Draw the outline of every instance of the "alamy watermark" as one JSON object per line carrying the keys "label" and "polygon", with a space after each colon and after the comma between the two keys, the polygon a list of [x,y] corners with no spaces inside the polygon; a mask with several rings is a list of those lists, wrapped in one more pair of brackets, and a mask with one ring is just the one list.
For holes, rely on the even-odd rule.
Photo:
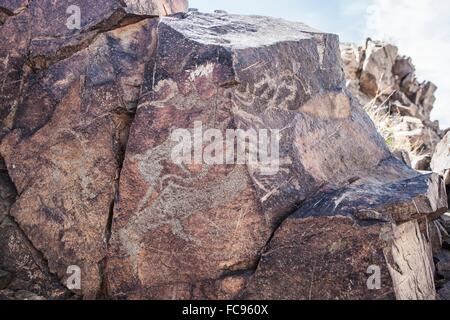
{"label": "alamy watermark", "polygon": [[76,29],[81,29],[81,10],[79,6],[75,5],[71,5],[66,9],[66,13],[70,15],[66,20],[66,24],[67,28],[71,30]]}
{"label": "alamy watermark", "polygon": [[204,164],[209,165],[230,165],[234,164],[241,165],[247,165],[262,175],[274,175],[278,173],[280,162],[279,148],[280,138],[280,130],[266,129],[250,129],[246,130],[240,129],[227,129],[224,134],[220,129],[208,129],[204,130],[202,122],[194,122],[194,129],[177,129],[172,132],[171,137],[172,142],[178,143],[172,148],[171,159],[175,164],[182,165]]}
{"label": "alamy watermark", "polygon": [[370,290],[380,290],[381,288],[381,269],[379,266],[375,265],[370,265],[372,266],[369,266],[366,272],[369,276],[367,280],[367,288]]}
{"label": "alamy watermark", "polygon": [[72,265],[67,268],[66,273],[68,277],[66,281],[66,285],[69,290],[81,290],[81,268],[76,265]]}

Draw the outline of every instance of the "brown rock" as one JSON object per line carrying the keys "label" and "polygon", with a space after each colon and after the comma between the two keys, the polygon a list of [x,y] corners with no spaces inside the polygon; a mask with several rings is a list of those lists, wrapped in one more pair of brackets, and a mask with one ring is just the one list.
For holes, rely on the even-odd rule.
{"label": "brown rock", "polygon": [[398,56],[400,57],[397,57],[394,65],[391,72],[401,80],[403,80],[409,75],[415,72],[415,67],[412,62],[412,58],[403,56],[402,57]]}
{"label": "brown rock", "polygon": [[[66,28],[66,2],[31,1],[27,9],[6,13],[2,31],[21,33],[3,43],[18,43],[0,51],[6,62],[0,72],[6,81],[2,93],[6,98],[2,117],[4,129],[0,150],[15,188],[1,215],[0,251],[7,271],[15,276],[0,296],[19,299],[63,297],[66,293],[57,282],[66,283],[68,266],[81,267],[81,295],[85,298],[165,299],[302,298],[370,298],[431,299],[436,294],[432,280],[431,245],[425,236],[427,224],[448,209],[442,182],[438,175],[421,175],[394,159],[365,112],[345,87],[337,37],[303,25],[265,17],[191,13],[151,20],[147,17],[187,10],[186,1],[80,1],[82,18],[81,29]],[[171,157],[177,142],[171,138],[176,129],[198,138],[198,122],[203,130],[214,128],[216,137],[230,130],[280,130],[279,167],[269,168],[259,163],[208,163],[196,158],[181,165]],[[373,81],[381,51],[375,46],[366,71],[366,91],[383,88],[390,78]],[[381,267],[383,288],[375,292],[364,287],[368,262]],[[429,104],[433,86],[425,84],[417,90],[420,104]],[[292,279],[303,284],[313,274],[307,291],[303,286],[286,287]],[[30,271],[31,277],[19,276],[19,270]],[[234,140],[226,150],[236,147]]]}
{"label": "brown rock", "polygon": [[0,65],[0,77],[4,83],[0,87],[1,104],[0,105],[0,138],[4,136],[7,131],[12,128],[12,121],[14,116],[14,112],[20,99],[26,76],[29,72],[29,68],[25,64],[27,60],[29,39],[28,24],[29,15],[26,12],[19,15],[8,19],[4,23],[0,28],[0,43],[3,43],[0,47],[0,59],[2,62]]}
{"label": "brown rock", "polygon": [[428,125],[418,118],[409,116],[403,116],[401,117],[395,117],[392,122],[392,141],[393,139],[392,145],[400,149],[408,151],[411,160],[411,164],[414,169],[422,171],[431,171],[430,164],[432,155],[436,146],[440,140],[440,136]]}
{"label": "brown rock", "polygon": [[441,253],[436,256],[437,261],[436,266],[437,270],[437,274],[441,277],[447,280],[450,280],[450,252],[443,250]]}
{"label": "brown rock", "polygon": [[68,295],[62,287],[59,282],[49,271],[46,262],[29,241],[26,236],[19,227],[9,215],[9,211],[16,199],[17,193],[6,172],[2,168],[0,172],[0,269],[5,270],[0,272],[0,289],[23,290],[32,290],[37,293],[50,298],[56,298]]}
{"label": "brown rock", "polygon": [[447,186],[447,194],[450,203],[450,133],[447,133],[445,136],[437,146],[434,154],[431,161],[431,169],[436,172],[440,173],[444,177],[444,181]]}
{"label": "brown rock", "polygon": [[9,272],[8,271],[0,270],[0,290],[2,290],[8,287],[12,280],[12,274]]}
{"label": "brown rock", "polygon": [[391,72],[384,72],[387,70],[391,71],[396,62],[396,58],[398,53],[398,48],[388,44],[383,44],[378,42],[368,41],[365,51],[365,60],[362,69],[360,79],[360,86],[362,91],[366,94],[373,96],[380,94],[385,95],[393,91],[395,86],[395,80]]}
{"label": "brown rock", "polygon": [[433,254],[435,254],[441,250],[442,250],[444,243],[444,237],[442,229],[441,230],[442,227],[440,226],[438,221],[433,221],[429,223],[427,231],[432,248]]}
{"label": "brown rock", "polygon": [[[223,14],[207,15],[193,12],[183,17],[162,18],[158,26],[159,41],[156,56],[146,67],[145,79],[136,117],[133,122],[120,183],[119,200],[115,208],[111,244],[107,266],[107,277],[111,295],[118,298],[196,298],[188,288],[198,288],[206,281],[222,279],[232,272],[254,271],[262,251],[266,252],[246,290],[236,290],[237,295],[248,298],[365,298],[395,297],[402,299],[432,299],[435,293],[432,277],[431,247],[419,229],[417,219],[436,218],[447,209],[442,182],[437,175],[422,176],[393,158],[365,113],[344,88],[344,78],[340,65],[337,37],[320,33],[303,25],[261,17],[246,17]],[[226,129],[281,129],[280,150],[280,171],[268,177],[255,165],[206,165],[200,161],[186,165],[175,164],[171,158],[172,147],[171,132],[184,127],[191,133],[196,121],[203,124],[203,129],[216,128],[224,135]],[[318,218],[289,218],[277,232],[278,225],[304,201],[312,198],[321,192],[324,199]],[[386,286],[382,291],[368,292],[361,284],[368,266],[367,261],[382,266]],[[314,259],[322,266],[317,279],[323,279],[324,289],[315,291],[302,285],[309,278]],[[305,247],[300,236],[307,232],[322,235]],[[416,282],[403,281],[411,272],[419,275]],[[332,250],[334,265],[329,267],[326,249]],[[398,261],[405,276],[392,271]],[[344,231],[350,234],[347,242],[338,243]],[[379,240],[386,230],[391,236],[385,242]],[[307,257],[303,262],[297,253],[303,251]],[[336,199],[328,193],[337,192],[342,199]],[[344,205],[337,210],[334,206],[338,200]],[[347,260],[356,255],[352,268]],[[391,249],[396,245],[401,248],[400,254]],[[350,274],[355,287],[348,287]],[[336,278],[334,271],[344,272]],[[293,279],[300,283],[292,287]],[[274,258],[263,258],[273,253]]]}
{"label": "brown rock", "polygon": [[[321,194],[305,203],[298,212],[288,218],[276,232],[274,237],[265,251],[256,272],[250,280],[242,297],[253,299],[389,299],[395,297],[399,299],[434,299],[435,295],[431,246],[420,230],[417,220],[419,213],[434,212],[438,214],[448,205],[440,201],[434,182],[427,182],[426,176],[419,175],[409,180],[382,185],[371,182],[352,186],[327,194]],[[381,287],[377,290],[368,290],[367,281],[369,276],[365,273],[372,266],[378,267],[381,272]],[[421,205],[417,201],[426,193],[431,193]],[[406,196],[401,199],[397,196],[402,192]],[[427,210],[423,205],[431,207]]]}
{"label": "brown rock", "polygon": [[11,213],[34,245],[48,261],[50,271],[57,274],[64,283],[68,266],[77,265],[82,269],[82,293],[87,297],[95,297],[100,291],[102,262],[105,257],[108,234],[108,226],[129,122],[128,109],[135,106],[142,78],[140,74],[154,47],[153,40],[154,20],[146,20],[103,34],[86,49],[40,73],[32,75],[24,92],[22,103],[18,106],[13,131],[2,141],[2,151],[11,177],[20,195]]}
{"label": "brown rock", "polygon": [[[0,5],[1,20],[0,31],[0,60],[5,61],[0,66],[0,75],[4,84],[0,87],[0,95],[3,100],[0,107],[0,138],[12,128],[16,108],[22,95],[22,89],[31,71],[44,69],[62,60],[70,57],[82,49],[86,48],[98,38],[102,32],[121,27],[152,16],[164,15],[187,11],[188,4],[186,0],[153,0],[149,1],[127,0],[102,0],[96,1],[80,0],[75,3],[65,0],[61,1],[45,0],[34,1],[22,0],[8,0]],[[70,24],[74,10],[69,10],[71,5],[76,5],[80,10],[80,28],[72,28]]]}
{"label": "brown rock", "polygon": [[42,0],[30,4],[29,10],[32,17],[32,38],[30,46],[30,58],[34,68],[41,69],[70,56],[81,49],[86,47],[95,40],[99,33],[126,25],[148,17],[172,14],[178,12],[186,12],[188,6],[186,0],[152,0],[148,1],[132,0],[105,0],[93,1],[83,0],[76,3],[80,10],[80,29],[68,28],[67,24],[70,19],[70,14],[66,12],[72,3],[68,1],[59,1],[55,4],[53,0]]}

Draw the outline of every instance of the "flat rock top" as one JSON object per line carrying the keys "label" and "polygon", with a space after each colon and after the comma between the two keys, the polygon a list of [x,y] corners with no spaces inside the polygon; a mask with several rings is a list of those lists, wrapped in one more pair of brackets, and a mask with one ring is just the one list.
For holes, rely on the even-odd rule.
{"label": "flat rock top", "polygon": [[178,17],[163,17],[160,21],[182,34],[187,38],[203,44],[220,45],[237,49],[241,49],[271,45],[278,42],[297,41],[304,39],[311,39],[314,34],[322,34],[322,32],[312,28],[300,22],[292,22],[281,19],[253,15],[249,16],[220,13],[209,14],[196,12],[189,12],[181,19]]}

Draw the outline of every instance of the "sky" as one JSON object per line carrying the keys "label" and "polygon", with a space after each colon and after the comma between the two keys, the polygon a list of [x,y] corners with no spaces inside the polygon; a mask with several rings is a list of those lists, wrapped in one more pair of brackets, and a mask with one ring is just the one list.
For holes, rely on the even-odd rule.
{"label": "sky", "polygon": [[388,41],[398,46],[401,54],[411,56],[416,67],[416,73],[420,81],[427,80],[434,82],[439,88],[436,94],[437,100],[432,115],[432,120],[439,120],[443,129],[450,126],[450,0],[297,0],[189,0],[190,7],[198,9],[203,12],[211,12],[215,10],[224,10],[230,13],[265,15],[282,18],[293,21],[300,21],[322,31],[334,33],[340,36],[341,41],[361,43],[368,37]]}

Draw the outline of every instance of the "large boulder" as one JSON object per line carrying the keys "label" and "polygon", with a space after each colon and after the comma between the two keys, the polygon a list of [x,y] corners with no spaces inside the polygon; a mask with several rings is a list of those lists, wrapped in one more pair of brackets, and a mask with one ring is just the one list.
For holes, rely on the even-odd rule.
{"label": "large boulder", "polygon": [[1,150],[6,162],[9,173],[20,195],[10,212],[29,237],[31,241],[49,262],[49,269],[63,280],[67,275],[67,267],[74,265],[80,266],[83,273],[82,293],[88,297],[94,297],[99,294],[101,283],[102,263],[105,258],[109,224],[130,120],[128,109],[135,105],[142,81],[141,75],[145,64],[152,54],[154,20],[145,20],[102,34],[87,48],[41,72],[30,75],[16,111],[13,130],[2,140]]}
{"label": "large boulder", "polygon": [[[435,299],[435,293],[431,245],[421,226],[428,223],[427,219],[434,219],[444,211],[447,205],[441,194],[445,193],[437,175],[422,176],[416,175],[407,180],[383,183],[393,178],[385,174],[385,168],[378,168],[380,174],[369,179],[364,178],[338,190],[323,193],[309,200],[294,214],[289,217],[276,232],[268,247],[263,255],[258,268],[250,280],[243,297],[254,299],[361,299]],[[381,272],[379,290],[369,290],[367,286],[368,276],[365,269],[378,268]]]}
{"label": "large boulder", "polygon": [[70,295],[68,291],[59,283],[59,279],[49,271],[45,260],[40,253],[34,247],[26,235],[19,226],[9,214],[10,209],[17,197],[17,192],[8,175],[4,166],[3,161],[1,161],[0,174],[0,279],[0,296],[4,293],[2,290],[7,289],[12,291],[29,290],[37,294],[43,295],[47,298],[63,298]]}
{"label": "large boulder", "polygon": [[[277,299],[340,298],[368,298],[433,299],[435,295],[431,247],[420,226],[437,217],[448,208],[442,182],[437,175],[422,176],[394,159],[365,112],[346,90],[336,36],[319,32],[304,25],[276,19],[219,14],[191,13],[182,17],[162,18],[158,26],[159,42],[155,57],[148,63],[136,116],[132,124],[120,184],[118,201],[115,207],[111,241],[106,274],[111,296],[118,298],[273,298]],[[266,176],[258,165],[229,163],[208,165],[197,159],[180,164],[173,163],[172,152],[177,143],[170,134],[183,127],[186,135],[200,136],[208,129],[217,128],[216,136],[226,136],[226,129],[281,130],[279,143],[280,169]],[[383,289],[376,291],[368,290],[366,270],[372,265],[378,265],[383,272]],[[317,290],[310,286],[314,271],[314,260],[317,264]],[[309,210],[320,202],[315,216]],[[344,242],[341,235],[349,233]]]}
{"label": "large boulder", "polygon": [[[151,0],[147,1],[133,0],[102,0],[98,1],[80,0],[75,3],[67,0],[58,1],[48,0],[33,1],[23,0],[9,0],[0,2],[1,23],[0,28],[0,58],[3,62],[0,66],[0,75],[3,84],[0,88],[0,94],[4,100],[0,106],[0,137],[13,127],[13,120],[16,108],[22,95],[22,91],[29,74],[35,71],[47,68],[59,61],[70,57],[79,51],[87,47],[104,32],[116,28],[150,17],[187,11],[187,0]],[[79,24],[74,22],[79,18]]]}
{"label": "large boulder", "polygon": [[[85,298],[200,298],[215,299],[248,298],[305,299],[369,298],[432,299],[435,295],[428,224],[448,208],[443,184],[438,175],[420,175],[394,158],[369,117],[345,87],[337,36],[320,32],[305,25],[266,17],[229,15],[220,11],[210,15],[194,12],[159,18],[153,16],[187,10],[186,1],[79,1],[83,20],[79,29],[67,29],[65,0],[53,7],[47,0],[1,11],[7,16],[2,26],[3,87],[1,153],[6,162],[4,207],[0,237],[4,291],[0,295],[9,298],[50,298],[68,296],[60,284],[66,285],[69,266],[81,267],[81,290],[71,289]],[[376,265],[381,271],[382,288],[370,291],[365,282],[367,269]],[[260,150],[256,161],[239,157],[258,145]],[[292,284],[292,278],[303,284],[313,277],[308,290]],[[23,268],[34,276],[13,278]],[[325,289],[315,290],[316,280]],[[230,137],[224,148],[221,138]],[[179,160],[180,145],[185,153]],[[16,242],[8,242],[12,233]],[[322,264],[332,260],[330,268]]]}
{"label": "large boulder", "polygon": [[[153,54],[157,19],[147,18],[187,11],[187,1],[181,0],[142,1],[126,0],[78,1],[75,9],[70,1],[44,1],[31,1],[26,7],[13,2],[0,5],[8,16],[1,28],[2,44],[0,54],[4,59],[0,71],[4,82],[0,93],[5,99],[1,106],[2,133],[3,139],[1,148],[9,173],[20,196],[11,210],[11,215],[28,237],[30,242],[48,263],[48,271],[65,283],[69,266],[76,265],[81,268],[83,277],[81,294],[91,299],[103,293],[103,269],[113,204],[132,111],[136,106],[141,84],[144,65]],[[78,7],[80,11],[80,28],[72,28],[67,24]]]}

